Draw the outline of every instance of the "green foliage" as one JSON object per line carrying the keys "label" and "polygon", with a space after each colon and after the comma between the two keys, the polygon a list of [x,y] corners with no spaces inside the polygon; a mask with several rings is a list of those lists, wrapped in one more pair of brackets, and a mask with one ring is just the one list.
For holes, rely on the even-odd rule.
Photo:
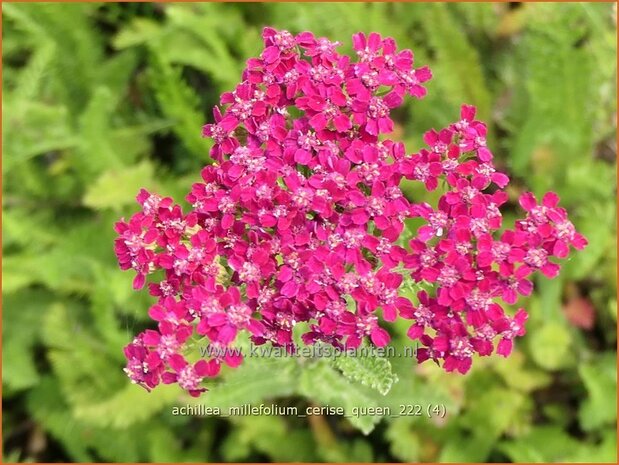
{"label": "green foliage", "polygon": [[571,462],[614,463],[613,457],[616,453],[617,442],[616,436],[609,432],[605,434],[599,446],[595,447],[586,444],[580,443],[559,428],[550,426],[540,426],[532,429],[528,434],[517,440],[504,442],[500,447],[513,462],[541,462],[545,463],[558,462]]}
{"label": "green foliage", "polygon": [[[343,407],[346,412],[351,412],[354,407],[377,407],[377,402],[360,386],[356,386],[347,380],[337,371],[321,360],[320,362],[307,367],[301,375],[300,388],[302,394],[310,399],[314,399],[324,405],[335,405]],[[349,416],[350,422],[366,434],[371,431],[380,418],[373,416]]]}
{"label": "green foliage", "polygon": [[[436,80],[437,91],[443,94],[450,107],[451,114],[456,114],[461,104],[466,103],[476,105],[481,119],[486,120],[490,112],[490,93],[486,85],[480,61],[479,53],[472,47],[464,31],[459,27],[454,17],[448,9],[448,5],[441,3],[436,3],[428,7],[428,17],[425,21],[427,28],[428,42],[435,54],[434,62],[432,67],[434,75],[442,77]],[[429,26],[438,24],[442,27]]]}
{"label": "green foliage", "polygon": [[361,354],[349,357],[339,357],[335,359],[334,364],[341,371],[345,377],[375,389],[384,395],[388,394],[391,388],[398,380],[397,376],[392,373],[391,365],[388,359],[378,356]]}
{"label": "green foliage", "polygon": [[[160,462],[264,461],[414,462],[437,461],[616,462],[616,77],[616,27],[611,3],[447,4],[374,3],[164,4],[47,4],[3,3],[3,388],[5,461]],[[435,76],[425,100],[408,102],[396,116],[396,135],[413,151],[419,147],[423,131],[456,120],[460,103],[474,103],[489,124],[489,137],[499,165],[513,177],[507,216],[514,216],[516,195],[523,191],[556,191],[591,244],[566,264],[560,280],[540,281],[533,296],[518,303],[532,311],[526,334],[510,358],[478,359],[467,377],[446,374],[432,364],[419,365],[403,354],[407,322],[392,325],[394,357],[341,357],[333,360],[296,357],[247,357],[242,366],[208,382],[209,393],[196,400],[171,385],[149,393],[127,382],[122,347],[149,322],[145,312],[153,299],[131,292],[131,274],[119,272],[113,252],[113,222],[135,210],[134,198],[141,186],[182,199],[208,159],[210,144],[200,133],[220,95],[237,84],[246,59],[260,51],[260,30],[264,25],[315,32],[343,42],[342,50],[351,51],[351,33],[377,31],[394,37],[402,47],[413,48],[417,65],[430,65]],[[223,409],[260,404],[296,407],[301,414],[309,407],[343,407],[347,415],[253,416],[173,416],[172,407],[199,406]],[[583,301],[593,309],[594,324],[590,330],[581,328],[566,309]],[[419,201],[437,198],[409,184],[404,192]],[[389,409],[389,415],[353,414],[353,409]],[[418,404],[423,415],[401,414]]]}
{"label": "green foliage", "polygon": [[616,424],[617,418],[617,402],[616,398],[617,386],[617,362],[616,357],[606,354],[606,356],[598,359],[594,362],[581,365],[579,369],[579,374],[586,387],[589,397],[581,406],[579,413],[579,419],[582,426],[587,431],[594,430],[606,424],[609,425]]}
{"label": "green foliage", "polygon": [[570,362],[569,354],[571,338],[569,332],[563,325],[556,323],[551,323],[540,328],[538,332],[531,336],[530,343],[534,348],[533,357],[537,364],[546,369],[551,370],[559,368]]}
{"label": "green foliage", "polygon": [[152,67],[150,71],[150,82],[158,103],[166,114],[171,118],[174,130],[185,146],[193,155],[203,160],[208,160],[206,148],[196,128],[200,127],[202,123],[202,115],[197,109],[198,104],[196,96],[192,89],[185,85],[179,69],[174,69],[170,63],[163,60],[155,50],[152,54]]}
{"label": "green foliage", "polygon": [[145,161],[122,170],[114,169],[105,171],[94,183],[89,186],[87,191],[84,196],[83,201],[84,205],[94,209],[103,209],[120,210],[135,203],[135,195],[141,188],[145,188],[154,191],[156,190],[156,183],[154,179],[154,169],[151,163]]}

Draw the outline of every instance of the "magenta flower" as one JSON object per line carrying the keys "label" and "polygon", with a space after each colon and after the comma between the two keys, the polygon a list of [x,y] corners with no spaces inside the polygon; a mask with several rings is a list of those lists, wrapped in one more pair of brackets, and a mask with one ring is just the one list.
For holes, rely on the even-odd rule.
{"label": "magenta flower", "polygon": [[164,384],[178,383],[181,388],[185,390],[193,397],[197,397],[203,392],[207,389],[199,386],[203,379],[208,376],[215,376],[218,372],[217,365],[204,360],[200,360],[191,366],[182,356],[178,354],[170,355],[168,362],[172,371],[166,372],[162,375],[162,380]]}
{"label": "magenta flower", "polygon": [[[309,329],[301,337],[304,344],[325,343],[338,348],[357,348],[365,341],[383,348],[392,337],[383,325],[400,317],[411,320],[408,336],[423,345],[417,352],[418,361],[434,360],[449,372],[467,373],[476,356],[509,355],[515,338],[524,334],[527,314],[522,308],[511,318],[499,303],[513,304],[533,290],[531,275],[538,270],[551,279],[561,270],[555,260],[567,257],[571,247],[582,250],[587,240],[576,231],[554,193],[545,194],[540,205],[532,194],[524,194],[519,201],[526,214],[512,229],[504,228],[501,208],[509,201],[505,189],[510,179],[495,168],[486,140],[488,128],[475,118],[475,107],[463,105],[459,122],[423,134],[426,147],[409,156],[403,144],[383,137],[394,130],[390,111],[400,106],[407,95],[423,98],[431,74],[428,68],[414,68],[413,52],[397,49],[395,41],[375,33],[353,35],[356,58],[338,54],[339,43],[304,32],[296,35],[266,27],[263,32],[264,48],[259,57],[249,59],[238,86],[223,94],[202,134],[214,141],[210,154],[215,163],[204,168],[186,198],[191,207],[187,213],[171,200],[143,190],[136,196],[142,211],[116,224],[115,252],[122,270],[135,270],[134,289],[145,286],[156,300],[148,312],[153,324],[125,347],[127,376],[149,391],[160,383],[176,383],[194,397],[204,392],[203,379],[217,375],[223,363],[236,368],[244,358],[238,347],[238,335],[245,332],[254,344],[270,344],[294,352],[297,348],[292,336],[295,325],[306,322]],[[433,205],[408,199],[399,187],[402,177],[419,183],[429,191],[437,191],[438,201]],[[196,341],[210,349],[205,357],[194,363]],[[402,287],[423,286],[412,301],[401,293]],[[408,237],[404,231],[407,219],[423,223]]]}
{"label": "magenta flower", "polygon": [[133,383],[138,384],[148,390],[157,386],[160,382],[164,367],[159,353],[150,351],[144,343],[144,335],[140,334],[133,339],[133,341],[124,348],[124,353],[127,359],[127,365],[124,370]]}

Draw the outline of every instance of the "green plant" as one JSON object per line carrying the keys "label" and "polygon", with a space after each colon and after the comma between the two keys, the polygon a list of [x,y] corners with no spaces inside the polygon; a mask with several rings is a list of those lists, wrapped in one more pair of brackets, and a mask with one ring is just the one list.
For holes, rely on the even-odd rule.
{"label": "green plant", "polygon": [[[612,4],[525,4],[513,8],[505,4],[4,4],[3,9],[3,441],[6,461],[256,461],[616,461],[616,181],[615,126],[616,34]],[[131,212],[135,193],[142,185],[180,199],[208,158],[209,144],[196,132],[220,94],[236,82],[245,57],[257,54],[260,29],[265,25],[344,38],[359,30],[376,30],[415,50],[417,62],[428,64],[447,79],[429,83],[427,105],[407,106],[396,115],[397,130],[410,147],[420,147],[420,128],[441,127],[456,113],[461,100],[476,104],[491,123],[490,136],[501,168],[515,177],[512,200],[527,186],[538,193],[551,188],[561,195],[591,245],[567,264],[561,280],[543,284],[527,304],[532,309],[529,333],[508,362],[482,359],[467,377],[447,377],[431,366],[413,366],[410,359],[390,358],[391,369],[374,360],[343,367],[341,361],[256,358],[214,383],[203,404],[223,408],[250,403],[298,406],[390,407],[397,413],[400,404],[441,405],[446,417],[315,416],[311,418],[252,416],[229,418],[172,415],[172,407],[196,403],[171,388],[149,394],[125,382],[121,349],[144,325],[149,299],[131,293],[131,277],[118,272],[111,246],[115,219]],[[396,348],[402,351],[406,328],[398,326],[393,334]],[[381,394],[386,379],[396,379],[386,397]],[[406,193],[419,199],[424,194],[409,184]],[[373,380],[379,363],[386,377]]]}

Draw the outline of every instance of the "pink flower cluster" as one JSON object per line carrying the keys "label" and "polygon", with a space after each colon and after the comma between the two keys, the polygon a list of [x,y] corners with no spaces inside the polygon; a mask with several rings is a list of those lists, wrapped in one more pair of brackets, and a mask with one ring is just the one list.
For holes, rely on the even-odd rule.
{"label": "pink flower cluster", "polygon": [[[177,383],[195,397],[203,391],[202,379],[216,375],[223,363],[235,368],[243,359],[234,346],[239,331],[248,331],[254,344],[268,343],[294,351],[293,326],[306,321],[311,329],[301,337],[306,344],[324,342],[339,348],[357,348],[366,338],[378,347],[388,344],[391,336],[379,323],[379,317],[390,323],[400,317],[413,320],[408,335],[425,346],[417,352],[419,360],[442,361],[446,371],[468,371],[474,353],[490,355],[494,350],[507,357],[515,337],[524,333],[525,310],[508,317],[497,301],[514,304],[518,295],[532,293],[531,273],[539,269],[545,276],[555,277],[560,267],[551,259],[567,257],[570,245],[580,250],[587,242],[574,229],[554,194],[547,194],[539,205],[531,193],[519,199],[527,216],[502,233],[501,206],[507,202],[507,176],[495,170],[486,141],[486,126],[475,119],[475,108],[463,105],[461,119],[444,130],[425,133],[426,148],[407,156],[404,145],[381,136],[394,130],[390,112],[401,104],[407,94],[421,99],[426,93],[423,83],[432,78],[428,68],[415,68],[411,50],[397,51],[395,41],[375,33],[353,36],[356,61],[335,51],[340,44],[305,32],[297,35],[268,28],[263,31],[265,47],[260,57],[250,59],[236,90],[221,95],[221,107],[214,110],[214,123],[205,125],[202,134],[215,140],[210,155],[217,162],[202,169],[202,182],[194,184],[187,198],[193,209],[185,214],[173,201],[142,190],[138,196],[142,211],[118,223],[115,249],[122,269],[135,269],[134,288],[143,288],[147,276],[156,274],[147,287],[158,300],[148,311],[158,330],[145,330],[124,349],[128,360],[126,371],[132,381],[150,389],[161,383]],[[442,184],[445,190],[436,207],[408,200],[399,188],[402,178],[422,182],[430,191]],[[185,359],[187,345],[194,340],[209,344],[213,355],[192,364]],[[404,220],[418,217],[425,221],[408,244],[403,244]],[[427,289],[419,292],[415,303],[400,294],[403,283]]]}

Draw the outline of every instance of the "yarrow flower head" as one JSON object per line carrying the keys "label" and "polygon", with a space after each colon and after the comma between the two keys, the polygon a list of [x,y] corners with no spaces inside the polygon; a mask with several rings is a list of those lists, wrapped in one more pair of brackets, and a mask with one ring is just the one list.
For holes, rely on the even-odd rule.
{"label": "yarrow flower head", "polygon": [[[449,371],[468,372],[474,355],[510,355],[515,337],[523,335],[527,313],[522,309],[508,317],[499,302],[515,303],[519,294],[529,295],[532,290],[531,274],[538,270],[552,279],[560,271],[555,259],[567,257],[571,247],[582,250],[587,240],[575,230],[553,192],[545,195],[540,204],[530,192],[519,198],[526,215],[511,229],[504,229],[500,209],[509,199],[503,189],[510,179],[494,167],[492,154],[486,143],[487,125],[475,119],[475,108],[464,104],[459,120],[443,129],[424,134],[425,148],[408,155],[403,144],[384,137],[394,128],[391,112],[408,96],[424,98],[431,73],[427,67],[415,68],[411,50],[398,51],[394,40],[375,33],[353,36],[356,59],[337,53],[339,43],[304,32],[297,35],[265,27],[263,34],[265,48],[259,57],[249,59],[240,84],[234,90],[223,94],[213,122],[205,125],[201,133],[214,141],[210,154],[215,163],[202,169],[202,182],[194,184],[186,198],[193,208],[185,214],[173,200],[142,190],[137,199],[142,208],[130,220],[117,222],[115,249],[121,268],[135,270],[134,289],[143,288],[149,275],[148,292],[158,300],[148,312],[157,328],[141,332],[125,349],[130,380],[150,390],[160,383],[176,383],[194,397],[203,393],[203,378],[217,376],[222,363],[235,368],[243,359],[235,344],[239,333],[246,332],[255,344],[269,343],[294,352],[293,327],[304,321],[310,329],[301,338],[306,345],[321,342],[341,348],[356,348],[365,340],[377,346],[387,346],[391,336],[380,321],[393,322],[399,317],[413,321],[407,335],[424,346],[416,352],[419,362],[432,359]],[[408,200],[399,187],[403,178],[422,183],[427,190],[445,189],[436,205]],[[186,359],[191,341],[198,339],[211,346],[210,357],[193,363]],[[424,223],[403,248],[404,221],[420,217]],[[404,282],[425,287],[413,302],[399,292]]]}

